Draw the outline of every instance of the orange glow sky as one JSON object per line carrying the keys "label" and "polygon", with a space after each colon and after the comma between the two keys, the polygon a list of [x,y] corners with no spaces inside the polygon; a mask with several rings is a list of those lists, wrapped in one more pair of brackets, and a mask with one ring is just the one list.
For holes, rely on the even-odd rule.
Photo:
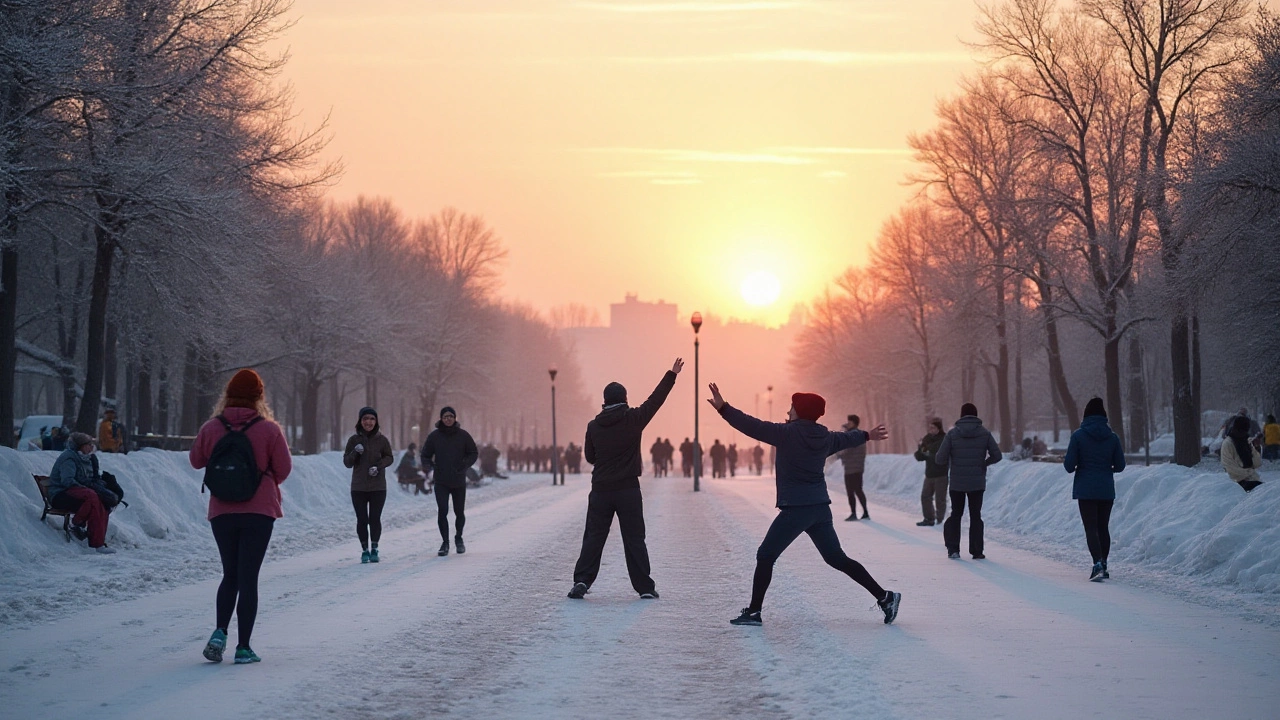
{"label": "orange glow sky", "polygon": [[[909,167],[905,135],[932,126],[935,100],[953,92],[960,76],[976,67],[960,38],[971,39],[976,8],[966,0],[595,0],[296,0],[296,24],[284,38],[293,56],[282,78],[293,85],[302,121],[311,124],[330,112],[333,138],[327,154],[342,157],[347,172],[330,193],[339,200],[362,194],[388,196],[410,215],[425,216],[448,204],[484,216],[510,249],[503,294],[542,309],[575,301],[606,310],[627,291],[680,304],[682,316],[694,310],[774,323],[784,321],[792,303],[807,301],[848,265],[861,263],[879,225],[911,191],[901,183]],[[752,309],[738,294],[743,277],[766,268],[781,280],[781,299],[765,310]]]}

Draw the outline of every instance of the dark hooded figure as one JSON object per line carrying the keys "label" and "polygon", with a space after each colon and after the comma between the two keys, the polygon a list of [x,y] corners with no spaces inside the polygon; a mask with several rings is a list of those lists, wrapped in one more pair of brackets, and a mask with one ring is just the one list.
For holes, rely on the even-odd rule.
{"label": "dark hooded figure", "polygon": [[1261,463],[1261,456],[1250,441],[1253,433],[1248,416],[1238,415],[1230,422],[1226,439],[1223,443],[1220,452],[1221,463],[1231,479],[1236,482],[1248,493],[1262,483],[1257,471]]}
{"label": "dark hooded figure", "polygon": [[435,428],[424,441],[420,456],[423,472],[433,471],[434,492],[438,508],[438,526],[443,540],[437,555],[446,556],[450,552],[448,514],[449,502],[452,498],[455,518],[455,529],[454,546],[458,554],[465,553],[466,549],[462,536],[465,523],[465,502],[467,482],[467,471],[478,459],[478,449],[471,435],[459,425],[456,412],[452,407],[446,406],[440,410],[440,417]]}
{"label": "dark hooded figure", "polygon": [[637,408],[628,407],[625,387],[614,381],[604,388],[602,411],[588,424],[584,446],[585,459],[592,464],[592,487],[589,497],[582,549],[574,571],[574,584],[568,594],[568,598],[583,599],[598,575],[603,550],[615,513],[618,517],[628,572],[634,590],[644,599],[657,599],[658,595],[651,575],[645,536],[642,499],[639,478],[643,471],[642,432],[666,400],[683,366],[683,360],[678,357],[649,397]]}
{"label": "dark hooded figure", "polygon": [[380,516],[386,500],[386,469],[394,463],[394,456],[388,439],[381,434],[376,410],[370,406],[360,409],[356,432],[347,441],[343,457],[344,465],[352,470],[351,497],[356,516],[357,534],[362,548],[361,563],[379,563],[378,546],[381,530]]}
{"label": "dark hooded figure", "polygon": [[850,577],[874,597],[887,625],[896,618],[902,594],[881,587],[862,564],[848,557],[842,549],[834,527],[824,469],[828,457],[847,448],[865,444],[869,440],[883,440],[889,435],[882,424],[869,432],[855,429],[834,433],[816,421],[825,413],[825,399],[813,393],[794,393],[786,424],[766,422],[746,414],[726,402],[715,383],[709,383],[712,397],[708,401],[729,425],[746,436],[776,448],[776,505],[779,511],[758,548],[750,603],[730,624],[760,627],[764,597],[771,582],[775,563],[788,546],[802,534],[807,534],[826,563]]}
{"label": "dark hooded figure", "polygon": [[1102,399],[1094,397],[1086,404],[1081,426],[1072,434],[1064,460],[1064,469],[1074,475],[1072,498],[1077,500],[1089,550],[1093,559],[1090,580],[1099,581],[1110,577],[1107,563],[1110,548],[1109,519],[1116,496],[1114,474],[1125,469],[1125,458],[1120,439],[1110,428]]}

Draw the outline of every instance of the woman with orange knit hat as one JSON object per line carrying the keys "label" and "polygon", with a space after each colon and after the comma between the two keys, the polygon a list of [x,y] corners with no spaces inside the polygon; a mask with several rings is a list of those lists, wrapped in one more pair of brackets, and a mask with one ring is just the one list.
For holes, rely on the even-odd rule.
{"label": "woman with orange knit hat", "polygon": [[758,549],[751,602],[730,624],[760,626],[764,597],[772,578],[773,566],[780,555],[802,533],[807,533],[827,564],[842,571],[872,594],[884,615],[884,624],[890,624],[896,617],[902,595],[881,587],[860,563],[848,557],[842,550],[834,528],[824,470],[826,458],[844,449],[860,445],[870,440],[883,440],[889,435],[883,425],[868,431],[833,432],[816,422],[825,412],[825,399],[813,393],[794,393],[787,423],[765,422],[734,408],[723,399],[716,384],[712,382],[709,386],[712,396],[708,401],[731,426],[747,436],[776,447],[775,477],[779,512]]}
{"label": "woman with orange knit hat", "polygon": [[258,576],[276,519],[282,517],[280,485],[292,471],[292,461],[286,437],[274,420],[264,397],[263,379],[252,369],[242,369],[231,378],[212,418],[201,427],[190,452],[190,462],[195,469],[206,469],[205,483],[210,493],[208,516],[222,562],[223,578],[216,594],[216,627],[204,650],[204,657],[213,662],[221,662],[233,609],[238,617],[238,635],[234,663],[241,664],[261,661],[249,645],[258,606]]}

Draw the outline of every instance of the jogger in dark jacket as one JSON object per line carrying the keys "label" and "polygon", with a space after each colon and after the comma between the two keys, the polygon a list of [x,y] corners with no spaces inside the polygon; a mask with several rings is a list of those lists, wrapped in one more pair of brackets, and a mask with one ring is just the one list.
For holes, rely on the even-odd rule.
{"label": "jogger in dark jacket", "polygon": [[1103,401],[1095,396],[1086,404],[1081,427],[1072,434],[1064,460],[1064,470],[1074,474],[1072,497],[1077,500],[1087,542],[1093,561],[1090,580],[1097,581],[1109,578],[1108,559],[1110,546],[1109,519],[1116,495],[1114,473],[1124,471],[1126,462],[1120,440],[1109,426]]}
{"label": "jogger in dark jacket", "polygon": [[584,447],[585,459],[593,465],[592,482],[581,552],[574,571],[574,584],[568,595],[572,599],[582,599],[598,575],[603,550],[615,513],[618,517],[626,562],[632,586],[642,599],[656,599],[658,594],[651,576],[645,536],[642,499],[639,478],[643,471],[641,444],[643,430],[666,400],[683,366],[683,360],[678,357],[647,400],[636,408],[628,407],[625,387],[614,381],[604,388],[602,411],[588,424]]}
{"label": "jogger in dark jacket", "polygon": [[466,549],[462,535],[465,523],[466,472],[478,459],[478,449],[471,435],[458,425],[456,412],[451,406],[442,407],[436,427],[424,441],[420,456],[423,472],[433,471],[434,491],[438,507],[438,525],[443,540],[437,555],[444,556],[450,552],[448,514],[449,502],[452,497],[455,517],[455,530],[454,547],[458,553],[465,553]]}
{"label": "jogger in dark jacket", "polygon": [[807,533],[827,564],[845,573],[871,593],[884,613],[886,625],[895,619],[901,597],[900,593],[884,590],[860,564],[848,557],[842,550],[834,528],[824,470],[826,458],[844,449],[887,438],[888,434],[882,425],[870,431],[832,432],[816,422],[825,413],[825,400],[820,396],[808,393],[794,393],[787,423],[765,422],[744,413],[725,402],[716,384],[709,385],[712,396],[708,401],[733,428],[752,438],[776,447],[776,481],[778,514],[758,549],[751,602],[731,624],[760,626],[764,597],[772,578],[773,567],[780,554],[802,533]]}

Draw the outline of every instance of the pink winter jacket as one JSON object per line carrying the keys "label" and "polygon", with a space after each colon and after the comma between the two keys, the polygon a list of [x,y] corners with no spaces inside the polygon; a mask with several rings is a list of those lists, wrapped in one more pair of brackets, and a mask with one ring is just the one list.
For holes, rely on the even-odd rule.
{"label": "pink winter jacket", "polygon": [[[282,517],[281,495],[279,486],[291,472],[292,460],[287,441],[280,426],[273,421],[262,420],[250,427],[246,433],[254,450],[255,459],[259,470],[263,472],[262,480],[254,497],[245,502],[226,502],[210,495],[208,519],[230,513],[248,513],[265,515],[275,518]],[[206,422],[200,429],[190,453],[190,462],[195,469],[202,469],[206,466],[215,445],[227,432],[222,423],[215,418]],[[251,408],[229,407],[222,413],[233,427],[238,428],[258,414]]]}

